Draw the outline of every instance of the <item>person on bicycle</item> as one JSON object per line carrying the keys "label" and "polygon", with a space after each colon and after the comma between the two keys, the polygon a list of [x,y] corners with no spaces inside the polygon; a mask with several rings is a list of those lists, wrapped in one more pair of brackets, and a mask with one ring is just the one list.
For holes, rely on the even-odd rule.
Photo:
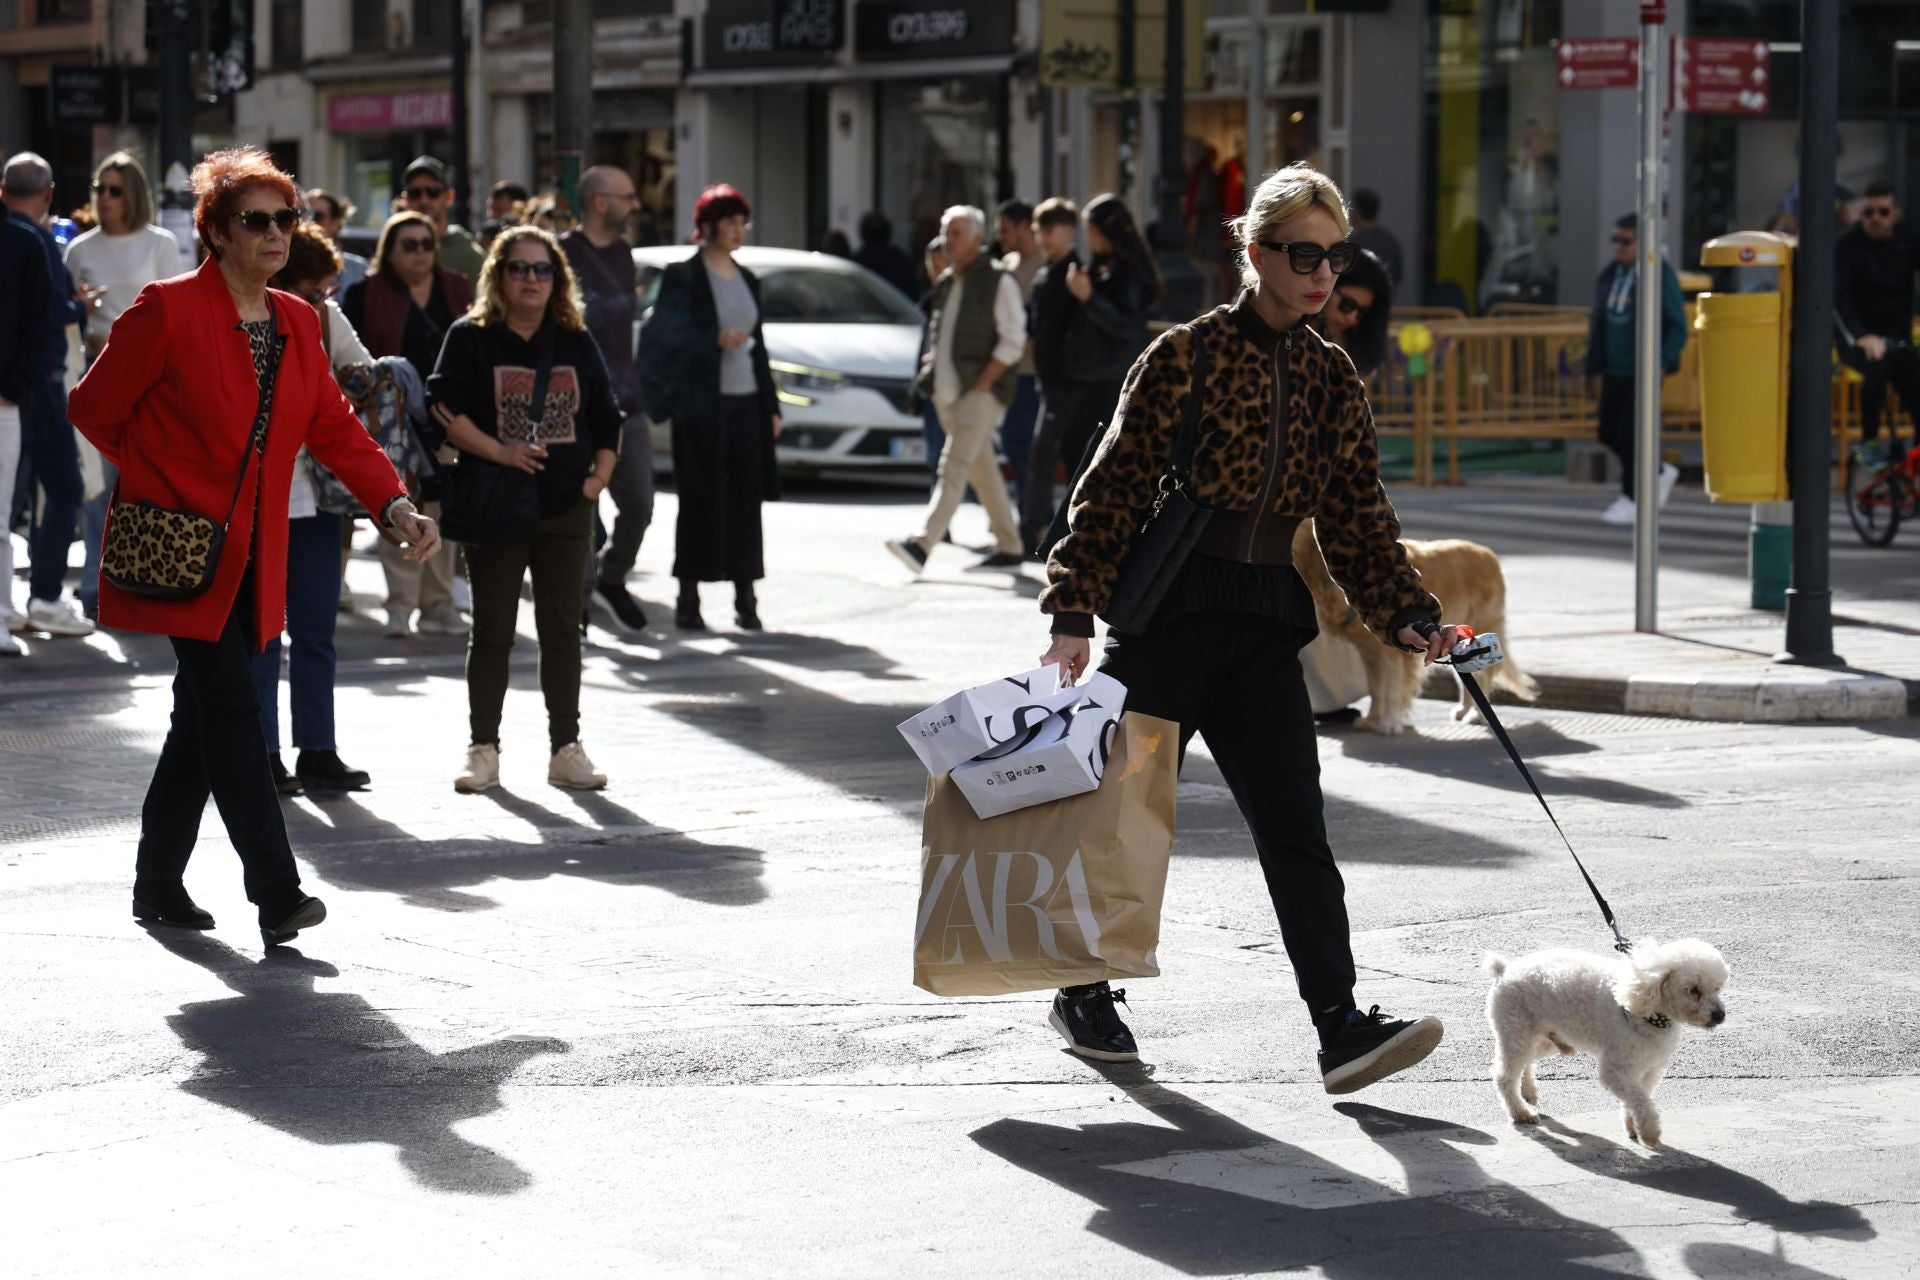
{"label": "person on bicycle", "polygon": [[[1837,242],[1834,311],[1842,361],[1862,374],[1861,403],[1862,443],[1869,448],[1876,444],[1889,383],[1916,426],[1916,444],[1920,444],[1920,356],[1912,342],[1916,270],[1920,268],[1920,239],[1902,220],[1891,183],[1881,179],[1865,188],[1859,219]],[[1897,446],[1895,426],[1888,423],[1888,446]]]}

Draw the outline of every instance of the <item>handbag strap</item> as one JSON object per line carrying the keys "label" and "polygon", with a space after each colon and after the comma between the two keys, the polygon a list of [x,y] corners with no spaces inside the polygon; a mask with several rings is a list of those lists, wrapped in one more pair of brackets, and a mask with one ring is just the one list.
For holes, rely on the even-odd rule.
{"label": "handbag strap", "polygon": [[1207,385],[1208,356],[1204,335],[1196,326],[1190,326],[1192,337],[1192,364],[1189,388],[1181,423],[1177,431],[1162,489],[1180,489],[1190,471],[1197,443],[1198,427]]}
{"label": "handbag strap", "polygon": [[527,412],[530,437],[529,443],[537,443],[539,431],[544,415],[544,406],[558,338],[549,319],[543,327],[542,335],[548,339],[537,360],[534,381]]}
{"label": "handbag strap", "polygon": [[269,319],[273,326],[269,341],[269,356],[266,369],[259,386],[260,400],[256,410],[256,420],[222,527],[223,532],[229,529],[250,466],[255,454],[263,454],[282,348],[282,341],[277,330],[277,308],[270,290],[267,296]]}

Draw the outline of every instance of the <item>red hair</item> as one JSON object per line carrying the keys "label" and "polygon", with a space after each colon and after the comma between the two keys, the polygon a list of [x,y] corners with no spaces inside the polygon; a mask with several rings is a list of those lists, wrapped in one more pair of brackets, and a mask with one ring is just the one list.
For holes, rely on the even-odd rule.
{"label": "red hair", "polygon": [[746,199],[733,185],[722,183],[707,187],[699,196],[694,208],[695,238],[700,239],[705,228],[713,224],[735,216],[751,218],[751,209]]}
{"label": "red hair", "polygon": [[254,187],[264,187],[283,197],[288,205],[297,209],[303,207],[303,197],[293,178],[278,168],[266,151],[254,146],[241,146],[208,153],[192,171],[191,186],[196,196],[194,223],[200,241],[209,254],[219,257],[219,250],[212,234],[213,227],[224,225],[236,210],[241,196]]}

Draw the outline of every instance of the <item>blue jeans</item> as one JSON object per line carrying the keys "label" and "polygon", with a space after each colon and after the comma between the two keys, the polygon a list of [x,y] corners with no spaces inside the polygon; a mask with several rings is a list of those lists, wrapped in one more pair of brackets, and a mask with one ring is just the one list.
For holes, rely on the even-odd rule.
{"label": "blue jeans", "polygon": [[84,502],[82,509],[82,527],[85,544],[85,558],[82,578],[76,593],[89,612],[97,607],[101,546],[110,506],[119,472],[115,465],[103,457],[101,463],[105,479],[105,489],[99,496]]}
{"label": "blue jeans", "polygon": [[1000,445],[1012,471],[1015,502],[1024,491],[1029,456],[1040,408],[1040,395],[1036,376],[1018,376],[1014,397],[1004,411],[999,430]]}
{"label": "blue jeans", "polygon": [[[312,751],[335,750],[334,690],[336,666],[335,634],[341,578],[342,517],[324,513],[289,521],[286,605],[288,635],[291,640],[289,675],[293,744],[297,749]],[[278,690],[283,638],[275,635],[263,652],[253,655],[252,668],[268,752],[279,752]]]}
{"label": "blue jeans", "polygon": [[31,561],[30,598],[52,602],[61,599],[69,554],[84,493],[74,432],[65,412],[66,391],[59,374],[38,379],[23,410],[23,453],[44,496],[35,511],[29,544]]}

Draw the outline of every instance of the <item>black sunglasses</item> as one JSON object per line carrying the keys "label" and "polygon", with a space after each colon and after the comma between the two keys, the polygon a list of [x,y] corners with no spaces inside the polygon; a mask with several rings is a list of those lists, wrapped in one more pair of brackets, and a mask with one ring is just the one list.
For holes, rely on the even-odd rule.
{"label": "black sunglasses", "polygon": [[433,238],[402,237],[395,240],[394,246],[397,251],[404,252],[431,252],[435,246]]}
{"label": "black sunglasses", "polygon": [[447,190],[443,187],[407,187],[404,192],[407,198],[413,200],[432,200],[440,198]]}
{"label": "black sunglasses", "polygon": [[550,262],[531,262],[519,259],[515,259],[504,262],[504,270],[509,277],[515,279],[523,279],[531,276],[534,280],[542,282],[549,281],[554,277],[556,267]]}
{"label": "black sunglasses", "polygon": [[92,191],[97,195],[107,195],[115,198],[119,198],[125,195],[125,188],[117,184],[110,184],[96,181],[91,184]]}
{"label": "black sunglasses", "polygon": [[1327,248],[1310,242],[1283,243],[1261,240],[1255,242],[1268,251],[1288,254],[1293,272],[1302,275],[1312,275],[1324,261],[1330,265],[1336,275],[1343,274],[1352,268],[1358,257],[1359,246],[1350,241],[1343,241]]}
{"label": "black sunglasses", "polygon": [[1363,314],[1367,311],[1369,307],[1360,304],[1350,297],[1343,293],[1337,293],[1336,298],[1336,306],[1342,315]]}
{"label": "black sunglasses", "polygon": [[270,226],[276,227],[283,233],[290,233],[301,220],[301,212],[292,208],[284,208],[270,213],[263,210],[251,210],[235,212],[232,216],[250,233],[256,236],[264,235]]}

